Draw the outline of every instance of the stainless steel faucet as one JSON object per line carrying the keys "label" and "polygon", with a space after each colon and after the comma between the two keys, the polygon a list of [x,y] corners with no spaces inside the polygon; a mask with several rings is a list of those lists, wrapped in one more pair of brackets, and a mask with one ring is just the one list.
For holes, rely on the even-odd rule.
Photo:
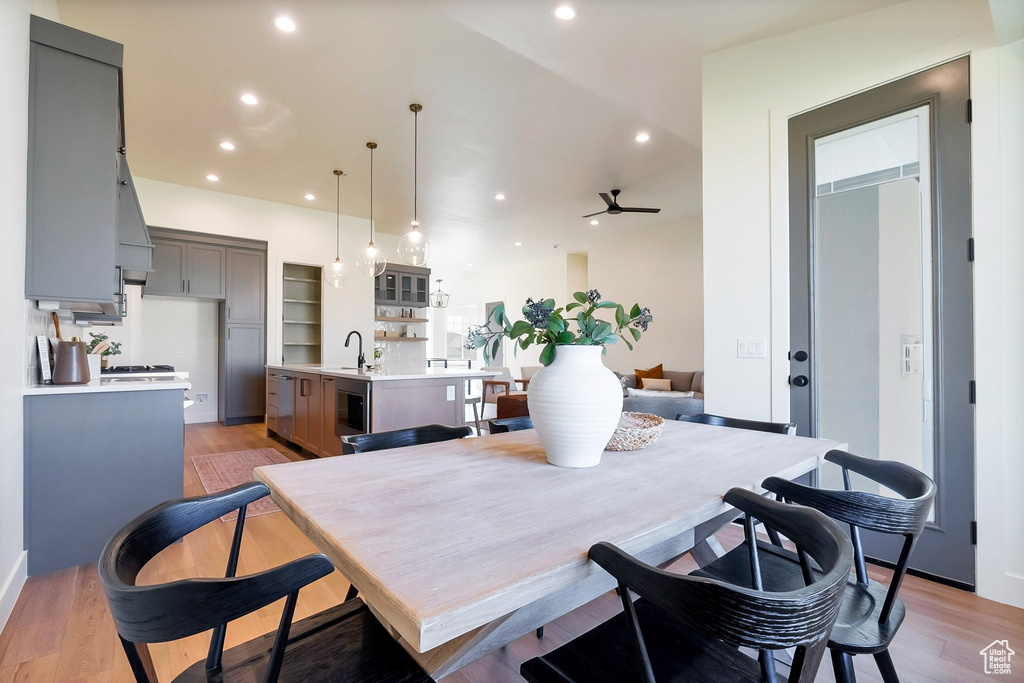
{"label": "stainless steel faucet", "polygon": [[349,347],[352,335],[356,335],[359,343],[358,348],[358,353],[357,364],[359,369],[362,370],[365,365],[365,357],[363,351],[363,340],[360,332],[354,330],[349,332],[346,338],[344,345],[346,348]]}

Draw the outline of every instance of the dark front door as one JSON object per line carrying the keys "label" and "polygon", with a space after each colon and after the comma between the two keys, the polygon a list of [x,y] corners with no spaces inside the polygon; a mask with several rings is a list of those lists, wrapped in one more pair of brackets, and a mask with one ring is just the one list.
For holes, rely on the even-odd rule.
{"label": "dark front door", "polygon": [[[902,461],[923,471],[936,481],[938,492],[933,516],[912,557],[911,568],[973,587],[975,565],[971,529],[974,508],[973,369],[969,92],[969,60],[965,57],[794,117],[789,123],[791,290],[791,419],[798,424],[798,434],[847,441],[851,452],[869,457]],[[890,561],[897,559],[899,538],[870,534],[865,541],[867,555]],[[821,471],[821,486],[841,489],[841,475],[828,467]],[[855,485],[877,491],[879,487],[860,481]]]}

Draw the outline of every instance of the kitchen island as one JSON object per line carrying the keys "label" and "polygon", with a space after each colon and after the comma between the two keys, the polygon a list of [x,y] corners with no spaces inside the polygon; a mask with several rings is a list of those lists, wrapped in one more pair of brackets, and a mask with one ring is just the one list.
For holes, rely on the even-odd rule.
{"label": "kitchen island", "polygon": [[462,369],[432,368],[413,373],[370,372],[354,368],[296,365],[267,365],[267,431],[318,455],[341,455],[341,436],[387,431],[431,424],[461,425],[465,422],[466,381],[493,377],[495,373]]}
{"label": "kitchen island", "polygon": [[156,504],[183,496],[184,392],[191,387],[187,379],[172,377],[99,378],[85,385],[40,385],[24,388],[25,532],[30,576],[97,561],[106,541],[133,518]]}

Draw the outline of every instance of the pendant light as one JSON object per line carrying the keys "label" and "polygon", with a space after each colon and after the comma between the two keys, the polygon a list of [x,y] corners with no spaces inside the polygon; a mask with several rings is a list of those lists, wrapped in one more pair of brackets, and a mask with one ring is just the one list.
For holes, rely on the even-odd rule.
{"label": "pendant light", "polygon": [[449,300],[449,294],[445,292],[441,289],[441,285],[442,279],[437,279],[437,290],[430,295],[431,305],[435,308],[447,308]]}
{"label": "pendant light", "polygon": [[373,218],[373,152],[377,147],[377,143],[367,141],[366,145],[370,152],[370,240],[367,247],[362,250],[357,258],[356,265],[358,270],[372,277],[380,275],[385,269],[387,265],[387,261],[383,253],[374,245],[373,238],[374,229]]}
{"label": "pendant light", "polygon": [[346,269],[340,258],[340,177],[345,174],[339,170],[332,171],[336,177],[337,191],[336,195],[337,199],[336,205],[337,215],[336,236],[337,240],[336,245],[336,259],[331,263],[324,267],[323,274],[325,282],[332,287],[339,288],[346,283],[348,274]]}
{"label": "pendant light", "polygon": [[401,238],[398,245],[398,255],[404,262],[414,266],[421,266],[425,265],[430,256],[432,247],[424,234],[420,232],[417,212],[418,196],[418,114],[422,109],[422,105],[413,103],[409,108],[414,114],[414,217],[411,223],[412,229]]}

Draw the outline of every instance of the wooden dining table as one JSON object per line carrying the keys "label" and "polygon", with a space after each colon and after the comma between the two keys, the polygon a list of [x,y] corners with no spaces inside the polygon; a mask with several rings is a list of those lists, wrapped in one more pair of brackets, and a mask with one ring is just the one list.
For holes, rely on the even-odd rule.
{"label": "wooden dining table", "polygon": [[433,678],[442,677],[613,589],[615,580],[586,557],[591,545],[608,541],[648,563],[663,566],[694,548],[698,562],[710,551],[705,540],[737,514],[721,497],[734,486],[756,489],[768,475],[792,479],[817,469],[827,451],[846,446],[837,442],[667,420],[660,440],[638,452],[605,452],[598,467],[570,470],[549,465],[535,429],[310,461],[256,467],[256,477],[267,484],[276,503],[353,584],[370,609]]}

